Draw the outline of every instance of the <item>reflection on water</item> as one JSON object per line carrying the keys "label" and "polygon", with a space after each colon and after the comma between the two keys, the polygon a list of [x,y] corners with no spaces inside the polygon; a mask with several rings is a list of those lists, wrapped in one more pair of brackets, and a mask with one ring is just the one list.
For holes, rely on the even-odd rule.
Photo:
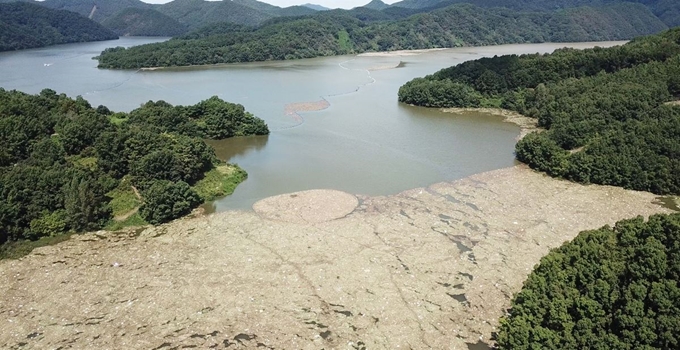
{"label": "reflection on water", "polygon": [[680,197],[668,196],[658,196],[654,202],[654,203],[663,207],[671,210],[680,212]]}
{"label": "reflection on water", "polygon": [[236,137],[224,140],[205,140],[206,143],[214,148],[217,157],[222,160],[227,161],[231,160],[237,156],[245,156],[251,152],[258,152],[262,150],[267,143],[270,136],[267,135],[263,136],[258,136]]}

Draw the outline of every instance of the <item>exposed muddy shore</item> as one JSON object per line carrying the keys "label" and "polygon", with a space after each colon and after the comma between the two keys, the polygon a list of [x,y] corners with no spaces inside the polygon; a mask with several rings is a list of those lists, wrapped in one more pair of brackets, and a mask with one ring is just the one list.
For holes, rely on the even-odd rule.
{"label": "exposed muddy shore", "polygon": [[520,127],[520,133],[516,139],[518,141],[528,134],[536,131],[540,132],[544,129],[539,128],[537,119],[524,116],[516,112],[499,108],[443,108],[440,110],[447,113],[462,114],[470,112],[476,112],[489,114],[497,116],[503,117],[504,122],[513,123]]}
{"label": "exposed muddy shore", "polygon": [[0,262],[0,349],[85,348],[118,349],[224,348],[327,349],[467,348],[466,344],[489,340],[512,297],[541,256],[583,230],[601,226],[625,218],[668,211],[651,194],[603,186],[585,186],[550,178],[520,166],[475,175],[459,181],[438,184],[384,197],[357,197],[337,191],[314,191],[280,196],[255,205],[256,212],[227,212],[178,221],[138,233],[94,233],[78,236],[56,246],[40,248],[24,259]]}
{"label": "exposed muddy shore", "polygon": [[[25,348],[178,349],[182,348],[365,349],[468,349],[468,345],[489,342],[511,300],[539,259],[583,230],[596,228],[625,218],[673,211],[672,202],[651,194],[598,185],[585,186],[548,177],[520,165],[388,196],[364,197],[333,190],[315,190],[271,197],[254,204],[254,212],[227,212],[192,218],[137,232],[95,233],[78,236],[56,246],[40,248],[21,260],[0,262],[0,348]],[[535,120],[503,110],[486,110],[520,126],[521,136],[536,129]],[[445,112],[460,113],[466,110],[450,109]]]}

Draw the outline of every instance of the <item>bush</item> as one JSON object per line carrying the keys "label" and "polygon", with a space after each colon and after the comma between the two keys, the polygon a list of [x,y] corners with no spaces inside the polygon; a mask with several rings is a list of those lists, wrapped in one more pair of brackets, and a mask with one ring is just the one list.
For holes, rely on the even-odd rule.
{"label": "bush", "polygon": [[168,181],[157,181],[143,192],[144,202],[140,209],[140,214],[144,220],[155,225],[167,222],[187,214],[194,208],[203,202],[198,195],[186,182],[180,181],[175,183]]}

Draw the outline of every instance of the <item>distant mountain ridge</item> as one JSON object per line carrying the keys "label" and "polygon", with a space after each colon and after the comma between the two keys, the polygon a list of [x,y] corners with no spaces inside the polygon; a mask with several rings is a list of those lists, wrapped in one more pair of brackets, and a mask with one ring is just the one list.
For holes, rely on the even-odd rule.
{"label": "distant mountain ridge", "polygon": [[[119,33],[131,35],[142,35],[134,33],[153,33],[164,36],[170,35],[175,36],[204,27],[225,22],[253,27],[289,21],[301,16],[346,16],[368,23],[400,20],[421,13],[429,13],[452,5],[468,3],[485,9],[498,8],[522,12],[529,11],[548,14],[586,6],[590,8],[629,3],[644,6],[668,26],[680,25],[680,0],[485,0],[404,0],[388,5],[380,0],[373,0],[363,6],[348,10],[335,9],[330,10],[322,6],[311,4],[283,8],[255,0],[225,0],[217,1],[195,0],[176,0],[160,5],[153,5],[136,0],[47,0],[40,2],[29,0],[19,0],[25,2],[30,2],[52,8],[73,11],[102,23]],[[604,20],[598,13],[599,19],[591,19],[597,22],[592,30],[597,31]],[[589,15],[581,10],[578,15],[584,22]],[[587,25],[583,24],[584,37],[589,36]],[[177,28],[173,28],[173,23],[181,23]],[[610,24],[606,26],[618,26],[623,24]],[[5,2],[17,0],[0,0],[0,3]],[[638,15],[646,16],[646,12]],[[566,27],[571,24],[563,23]]]}
{"label": "distant mountain ridge", "polygon": [[89,18],[91,13],[93,21],[101,22],[106,19],[125,9],[129,8],[152,9],[153,5],[137,0],[46,0],[41,3],[37,2],[37,3],[49,8],[63,10],[67,10]]}
{"label": "distant mountain ridge", "polygon": [[12,3],[0,3],[0,51],[16,50],[68,43],[117,39],[119,36],[97,23],[72,12],[51,9],[28,2],[14,2]]}
{"label": "distant mountain ridge", "polygon": [[370,8],[368,9],[382,10],[387,8],[391,6],[385,3],[380,0],[372,0],[372,1],[361,7]]}
{"label": "distant mountain ridge", "polygon": [[[167,36],[171,33],[183,34],[189,29],[195,29],[215,23],[228,22],[253,26],[259,25],[265,21],[273,18],[281,17],[311,15],[325,8],[320,6],[316,9],[305,6],[294,6],[283,8],[255,0],[224,0],[216,1],[194,0],[176,0],[160,5],[155,5],[136,0],[46,0],[42,1],[22,0],[0,0],[0,3],[11,2],[29,2],[53,9],[65,10],[74,12],[108,26],[116,32],[137,33],[137,32],[156,33],[161,36]],[[181,24],[177,29],[170,29],[170,22],[159,14],[166,16]],[[156,24],[161,26],[155,29],[149,26]],[[156,11],[160,14],[149,12],[151,10]],[[139,11],[128,10],[132,8]],[[121,16],[125,16],[124,22]]]}
{"label": "distant mountain ridge", "polygon": [[174,19],[159,12],[153,9],[146,9],[129,7],[102,21],[102,25],[110,29],[120,36],[165,36],[169,37],[181,35],[187,32],[188,28]]}
{"label": "distant mountain ridge", "polygon": [[195,65],[293,59],[358,53],[369,51],[385,51],[519,43],[622,40],[658,32],[668,28],[642,4],[622,3],[608,6],[571,8],[552,12],[521,11],[499,8],[483,8],[468,4],[458,4],[396,20],[391,19],[416,10],[398,10],[392,16],[386,12],[392,8],[379,11],[361,7],[349,11],[337,10],[325,11],[312,16],[274,19],[257,28],[223,27],[216,31],[202,30],[204,35],[188,35],[186,39],[179,38],[162,43],[139,46],[127,49],[119,48],[107,50],[98,57],[100,68],[118,68],[129,69],[147,67]]}
{"label": "distant mountain ridge", "polygon": [[478,6],[488,8],[500,7],[523,11],[527,10],[536,11],[549,11],[586,6],[600,6],[617,4],[626,2],[642,4],[663,21],[667,25],[671,27],[680,25],[680,1],[674,0],[627,0],[623,1],[619,0],[402,0],[391,5],[390,7],[396,7],[412,9],[421,9],[433,7],[437,7],[441,4],[449,5],[459,3],[469,3]]}
{"label": "distant mountain ridge", "polygon": [[300,5],[302,6],[310,8],[317,11],[326,11],[331,9],[317,4],[305,3],[307,4]]}
{"label": "distant mountain ridge", "polygon": [[176,20],[191,29],[195,29],[212,23],[229,22],[238,24],[255,25],[277,16],[233,1],[215,1],[211,2],[202,0],[176,0],[157,7],[158,11]]}

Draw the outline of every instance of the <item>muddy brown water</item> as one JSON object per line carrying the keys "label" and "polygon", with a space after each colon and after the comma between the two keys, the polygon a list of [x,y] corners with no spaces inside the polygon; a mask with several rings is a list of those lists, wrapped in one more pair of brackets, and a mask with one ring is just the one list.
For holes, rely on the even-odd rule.
{"label": "muddy brown water", "polygon": [[[327,188],[365,195],[385,195],[438,182],[459,179],[477,173],[514,165],[513,148],[519,127],[501,121],[499,117],[475,113],[456,115],[397,103],[398,87],[413,78],[433,73],[442,68],[480,57],[516,53],[550,52],[564,46],[578,47],[609,46],[621,43],[527,44],[441,50],[414,55],[384,57],[342,56],[290,61],[255,63],[145,71],[118,71],[97,69],[94,57],[106,47],[129,46],[162,40],[158,38],[122,38],[115,41],[62,45],[39,49],[0,53],[0,87],[34,93],[48,87],[73,97],[81,95],[95,106],[102,104],[116,111],[129,111],[149,100],[164,100],[173,104],[192,104],[215,95],[229,101],[243,104],[245,108],[267,122],[272,132],[268,137],[249,137],[210,142],[221,159],[238,164],[249,172],[249,177],[232,195],[209,205],[213,210],[249,209],[256,200],[279,194],[318,188]],[[286,106],[316,102],[326,100],[330,106],[322,111],[286,113]]]}

